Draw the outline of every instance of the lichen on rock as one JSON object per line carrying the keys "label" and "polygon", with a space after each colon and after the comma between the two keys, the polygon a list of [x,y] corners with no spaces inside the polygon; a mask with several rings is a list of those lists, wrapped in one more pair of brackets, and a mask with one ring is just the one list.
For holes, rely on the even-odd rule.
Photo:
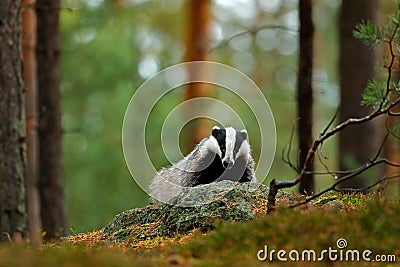
{"label": "lichen on rock", "polygon": [[[266,201],[268,194],[268,187],[262,184],[240,183],[226,180],[205,185],[196,186],[196,190],[190,190],[181,193],[178,197],[180,204],[184,203],[185,205],[176,206],[159,203],[140,208],[125,211],[117,215],[102,231],[103,236],[112,240],[119,242],[124,242],[128,240],[140,240],[152,238],[159,236],[172,236],[179,233],[185,234],[195,229],[199,229],[205,231],[213,229],[219,221],[246,221],[254,218],[255,214],[252,208],[262,201]],[[278,197],[282,197],[283,193],[281,191]],[[204,203],[197,206],[196,203]]]}

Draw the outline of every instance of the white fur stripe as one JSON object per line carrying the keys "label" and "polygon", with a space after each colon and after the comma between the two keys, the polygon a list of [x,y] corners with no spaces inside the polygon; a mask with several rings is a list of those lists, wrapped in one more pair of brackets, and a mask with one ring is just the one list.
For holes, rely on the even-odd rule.
{"label": "white fur stripe", "polygon": [[236,139],[236,130],[231,127],[227,127],[229,128],[226,128],[226,141],[225,139],[226,149],[225,158],[234,161],[233,153],[235,145]]}
{"label": "white fur stripe", "polygon": [[202,151],[201,152],[205,153],[201,155],[205,155],[207,150],[208,151],[211,151],[217,153],[221,158],[221,151],[219,147],[218,142],[215,138],[214,136],[210,136],[206,142],[204,146],[205,147],[200,149],[206,149],[206,151]]}
{"label": "white fur stripe", "polygon": [[244,140],[241,145],[236,155],[236,159],[237,158],[241,156],[243,156],[247,158],[247,156],[250,152],[250,147],[247,140]]}

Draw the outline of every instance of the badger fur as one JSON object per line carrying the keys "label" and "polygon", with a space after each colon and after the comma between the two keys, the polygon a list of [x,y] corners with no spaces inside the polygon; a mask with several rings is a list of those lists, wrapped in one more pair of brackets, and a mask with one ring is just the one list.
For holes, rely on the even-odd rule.
{"label": "badger fur", "polygon": [[162,168],[155,176],[150,186],[150,194],[152,198],[165,203],[171,204],[176,203],[176,197],[186,188],[194,187],[198,185],[211,183],[215,181],[228,180],[239,182],[256,182],[254,171],[254,161],[252,157],[246,130],[238,131],[231,127],[221,128],[214,126],[210,136],[205,138],[183,159],[167,168]]}

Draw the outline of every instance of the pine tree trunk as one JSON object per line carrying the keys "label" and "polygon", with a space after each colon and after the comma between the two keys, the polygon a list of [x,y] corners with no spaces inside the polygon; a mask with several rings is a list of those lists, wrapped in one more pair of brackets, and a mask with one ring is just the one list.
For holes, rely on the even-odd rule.
{"label": "pine tree trunk", "polygon": [[[303,166],[309,150],[311,148],[313,140],[312,132],[313,116],[313,101],[312,80],[313,58],[313,47],[314,27],[312,17],[312,0],[300,0],[299,4],[300,34],[300,42],[299,65],[297,84],[297,112],[299,120],[298,123],[298,135],[300,155],[300,166]],[[315,190],[314,179],[312,174],[307,174],[301,182],[299,190],[300,193],[313,194]],[[307,171],[313,171],[312,167]]]}
{"label": "pine tree trunk", "polygon": [[[211,0],[187,0],[187,20],[186,53],[183,61],[203,61],[207,59],[207,55],[209,48],[209,34],[211,18]],[[192,121],[187,137],[186,153],[193,149],[194,145],[200,141],[203,138],[211,133],[210,125],[203,119]],[[210,96],[211,92],[211,88],[210,85],[201,83],[192,83],[187,85],[185,100],[188,100],[193,98]],[[186,114],[187,118],[192,118],[191,110],[187,110]],[[190,74],[194,76],[199,75],[195,73]],[[198,70],[196,71],[203,72],[207,70]]]}
{"label": "pine tree trunk", "polygon": [[26,236],[26,219],[27,221],[25,198],[26,154],[25,110],[24,87],[22,78],[21,61],[21,23],[19,10],[20,6],[20,1],[16,0],[2,0],[0,3],[0,233],[0,241],[12,240],[19,241]]}
{"label": "pine tree trunk", "polygon": [[[368,80],[374,76],[375,53],[358,40],[353,37],[353,31],[356,25],[362,21],[370,20],[374,21],[378,7],[378,0],[343,0],[341,9],[340,20],[340,76],[341,98],[341,107],[339,120],[343,121],[351,117],[360,117],[364,116],[370,112],[369,108],[360,106],[363,92]],[[380,139],[379,125],[374,122],[354,126],[341,131],[339,138],[339,158],[341,170],[347,170],[356,168],[371,159],[376,152]],[[368,184],[367,177],[361,175],[342,184],[342,188],[363,188]]]}
{"label": "pine tree trunk", "polygon": [[60,70],[60,41],[59,22],[60,0],[37,0],[37,16],[38,20],[37,29],[37,53],[38,75],[39,101],[39,144],[40,148],[39,179],[39,186],[41,209],[41,217],[46,239],[53,239],[63,234],[65,229],[64,195],[62,173],[62,136],[61,113]]}
{"label": "pine tree trunk", "polygon": [[27,148],[27,164],[26,187],[27,208],[28,222],[28,236],[32,244],[41,245],[41,231],[40,208],[38,186],[38,142],[37,127],[38,123],[37,104],[37,74],[35,48],[36,48],[36,14],[34,8],[35,0],[23,0],[21,4],[22,10],[22,28],[23,32],[22,37],[23,67],[23,74],[26,90],[26,114]]}

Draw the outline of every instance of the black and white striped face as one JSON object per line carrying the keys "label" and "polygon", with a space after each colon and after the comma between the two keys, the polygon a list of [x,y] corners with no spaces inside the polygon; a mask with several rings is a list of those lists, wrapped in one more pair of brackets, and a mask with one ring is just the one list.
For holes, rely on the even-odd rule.
{"label": "black and white striped face", "polygon": [[212,136],[218,144],[218,146],[214,146],[217,151],[214,151],[221,157],[223,168],[227,169],[231,168],[235,162],[237,158],[242,157],[247,158],[250,152],[250,148],[247,139],[247,130],[238,131],[231,127],[224,128],[220,128],[216,126],[212,130]]}

